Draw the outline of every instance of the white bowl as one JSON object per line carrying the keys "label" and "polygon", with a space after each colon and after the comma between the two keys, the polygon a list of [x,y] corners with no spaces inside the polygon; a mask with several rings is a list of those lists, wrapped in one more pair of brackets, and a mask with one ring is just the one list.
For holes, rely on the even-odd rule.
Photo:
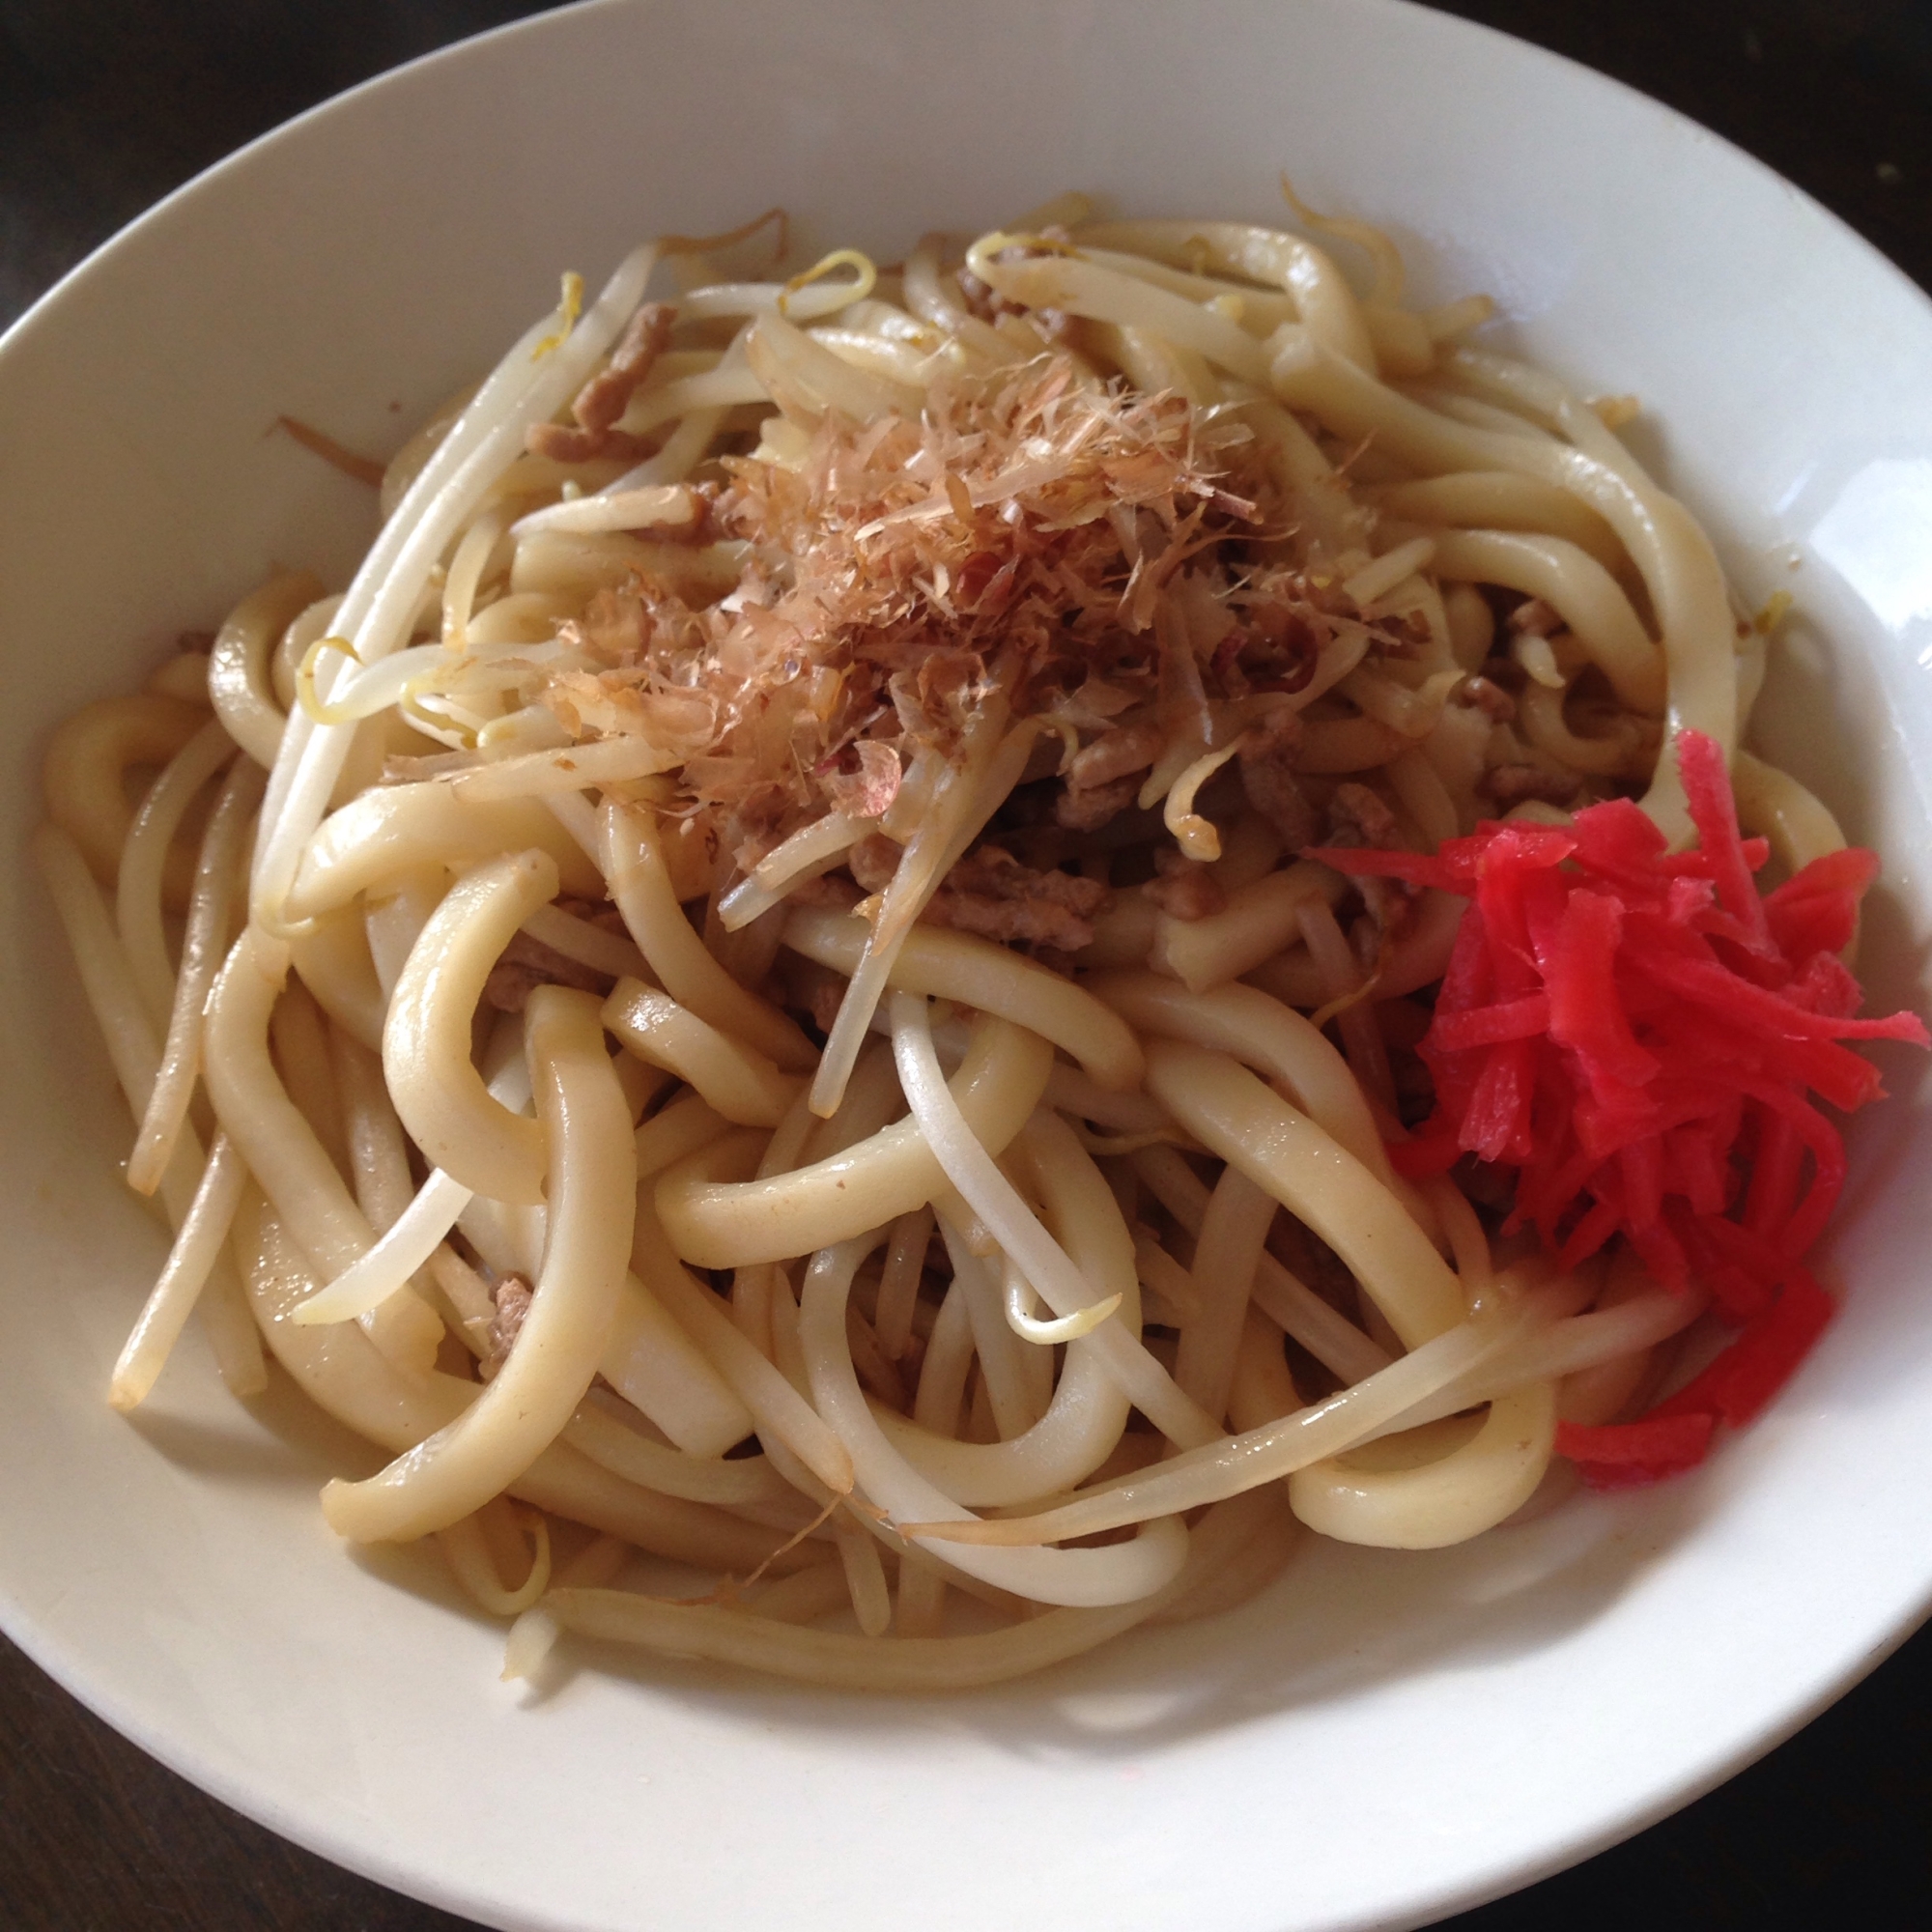
{"label": "white bowl", "polygon": [[1453,18],[1364,0],[1121,6],[761,2],[725,8],[605,4],[543,17],[386,76],[247,149],[140,221],[43,301],[0,348],[0,804],[11,864],[0,867],[0,1622],[40,1662],[167,1764],[281,1833],[400,1889],[502,1927],[1062,1927],[1217,1932],[1409,1925],[1528,1882],[1653,1821],[1790,1732],[1903,1636],[1932,1592],[1932,1547],[1911,1533],[1932,1483],[1932,1303],[1918,1290],[1932,1153],[1909,1094],[1858,1123],[1854,1178],[1830,1266],[1853,1285],[1846,1313],[1772,1413],[1694,1477],[1427,1556],[1313,1547],[1267,1598],[1219,1624],[1145,1634],[1034,1684],[950,1700],[867,1700],[796,1691],[707,1669],[598,1655],[541,1701],[497,1684],[501,1632],[465,1611],[414,1552],[345,1553],[314,1507],[325,1474],[374,1460],[281,1389],[251,1414],[226,1399],[193,1340],[134,1420],[106,1409],[105,1373],[164,1244],[114,1173],[129,1129],[22,849],[44,730],[79,700],[128,683],[177,628],[208,623],[273,559],[343,577],[371,527],[367,497],[267,427],[285,411],[378,451],[552,300],[560,268],[601,271],[637,236],[724,227],[781,198],[814,233],[895,252],[925,226],[988,224],[1071,184],[1142,213],[1272,214],[1280,168],[1313,203],[1390,227],[1428,293],[1495,292],[1515,341],[1594,390],[1639,392],[1654,412],[1637,440],[1708,520],[1748,595],[1789,586],[1800,605],[1759,735],[1887,858],[1866,957],[1875,1005],[1922,1004],[1932,729],[1932,311],[1900,275],[1806,199],[1706,132],[1597,76]]}

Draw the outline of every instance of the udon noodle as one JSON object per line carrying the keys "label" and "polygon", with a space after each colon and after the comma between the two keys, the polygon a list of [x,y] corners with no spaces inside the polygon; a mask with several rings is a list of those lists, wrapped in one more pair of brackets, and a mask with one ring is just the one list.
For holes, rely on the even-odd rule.
{"label": "udon noodle", "polygon": [[1317,239],[1231,222],[1103,221],[1073,196],[966,244],[929,235],[893,268],[844,249],[789,281],[734,276],[761,231],[639,248],[584,308],[579,284],[387,466],[380,532],[346,591],[278,573],[134,693],[90,705],[55,735],[37,850],[138,1128],[127,1178],[164,1205],[176,1241],[111,1378],[117,1407],[142,1402],[192,1311],[238,1394],[265,1387],[264,1347],[312,1401],[395,1460],[323,1492],[327,1520],[351,1541],[438,1540],[463,1588],[513,1625],[510,1671],[528,1672],[563,1630],[840,1686],[925,1690],[999,1680],[1255,1593],[1286,1563],[1297,1531],[1420,1549],[1482,1534],[1548,1491],[1557,1421],[1607,1422],[1659,1383],[1704,1297],[1662,1289],[1623,1250],[1565,1271],[1449,1180],[1404,1180],[1387,1153],[1430,1104],[1417,1046],[1463,909],[1446,894],[1344,877],[1304,847],[1432,850],[1486,818],[1558,823],[1590,800],[1633,796],[1675,840],[1690,831],[1673,746],[1694,727],[1731,757],[1741,815],[1791,867],[1844,842],[1823,805],[1738,748],[1765,660],[1703,533],[1616,434],[1630,411],[1471,341],[1490,305],[1406,306],[1398,254],[1374,228],[1300,215]]}

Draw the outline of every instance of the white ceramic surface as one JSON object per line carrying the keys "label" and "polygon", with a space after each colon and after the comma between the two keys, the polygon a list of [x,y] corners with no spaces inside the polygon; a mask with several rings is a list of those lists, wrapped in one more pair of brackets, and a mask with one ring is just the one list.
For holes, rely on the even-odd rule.
{"label": "white ceramic surface", "polygon": [[588,1659],[540,1702],[497,1684],[500,1633],[464,1611],[414,1554],[345,1554],[313,1505],[326,1471],[373,1459],[285,1399],[239,1408],[193,1340],[131,1423],[101,1401],[108,1366],[163,1242],[114,1175],[128,1130],[22,851],[39,741],[71,705],[128,681],[177,627],[210,622],[273,558],[342,576],[370,528],[367,497],[266,428],[284,410],[379,450],[551,300],[561,267],[599,272],[642,233],[724,227],[781,197],[810,228],[895,253],[924,226],[988,224],[1071,184],[1143,213],[1271,214],[1278,168],[1314,203],[1385,223],[1430,292],[1495,291],[1515,340],[1597,390],[1637,390],[1656,412],[1635,436],[1711,522],[1747,590],[1794,589],[1801,610],[1761,735],[1887,857],[1867,962],[1876,1001],[1922,1005],[1932,748],[1932,310],[1902,278],[1803,196],[1700,129],[1598,77],[1459,21],[1374,0],[1224,0],[1179,7],[771,0],[720,7],[605,4],[543,18],[394,74],[292,125],[165,203],[52,294],[0,348],[0,1623],[130,1737],[227,1801],[341,1862],[500,1927],[1087,1928],[1208,1932],[1411,1925],[1533,1879],[1650,1822],[1792,1730],[1913,1626],[1932,1590],[1923,1499],[1932,1487],[1932,1304],[1918,1283],[1932,1154],[1911,1096],[1859,1123],[1854,1182],[1831,1264],[1856,1286],[1849,1309],[1773,1413],[1696,1478],[1427,1556],[1314,1548],[1267,1598],[1219,1625],[1146,1634],[1035,1684],[953,1700],[877,1702],[781,1690],[696,1667]]}

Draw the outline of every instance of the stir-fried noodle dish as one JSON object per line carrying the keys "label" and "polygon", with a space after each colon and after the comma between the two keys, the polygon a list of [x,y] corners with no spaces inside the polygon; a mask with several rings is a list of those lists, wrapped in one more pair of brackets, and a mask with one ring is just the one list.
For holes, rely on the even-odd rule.
{"label": "stir-fried noodle dish", "polygon": [[381,528],[347,591],[279,571],[133,692],[89,704],[52,737],[36,852],[137,1125],[127,1179],[166,1208],[175,1244],[111,1378],[117,1407],[143,1401],[192,1310],[235,1392],[263,1391],[268,1361],[391,1462],[322,1492],[327,1522],[352,1541],[435,1539],[462,1588],[510,1625],[508,1673],[528,1674],[566,1631],[853,1689],[939,1689],[995,1681],[1254,1594],[1303,1534],[1418,1550],[1475,1537],[1584,1483],[1610,1490],[1684,1471],[1776,1394],[1835,1305],[1806,1265],[1845,1174],[1835,1117],[1880,1092],[1859,1038],[1926,1039],[1911,1015],[1862,1020],[1850,960],[1872,855],[1847,846],[1826,806],[1743,746],[1780,611],[1741,605],[1704,534],[1619,438],[1635,399],[1589,397],[1485,345],[1486,298],[1416,308],[1384,235],[1295,206],[1298,233],[1227,222],[1105,220],[1071,195],[974,241],[929,234],[892,267],[844,249],[781,281],[782,221],[639,248],[585,307],[581,283],[379,471],[297,424],[305,442],[381,487]]}

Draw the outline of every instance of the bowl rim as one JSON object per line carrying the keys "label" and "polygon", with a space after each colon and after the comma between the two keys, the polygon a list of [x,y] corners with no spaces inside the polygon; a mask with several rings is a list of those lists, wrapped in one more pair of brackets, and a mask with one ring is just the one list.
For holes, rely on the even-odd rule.
{"label": "bowl rim", "polygon": [[[237,1811],[331,1861],[419,1901],[494,1924],[507,1923],[501,1900],[411,1864],[407,1855],[301,1812],[234,1765],[198,1755],[91,1668],[84,1651],[66,1644],[58,1628],[27,1612],[0,1570],[0,1631],[82,1705],[172,1772]],[[1480,1879],[1429,1893],[1427,1904],[1387,1916],[1324,1919],[1331,1931],[1396,1932],[1481,1906],[1588,1860],[1690,1804],[1787,1741],[1903,1646],[1932,1614],[1932,1569],[1913,1609],[1875,1644],[1865,1644],[1802,1688],[1746,1741],[1712,1750],[1691,1775],[1676,1778],[1647,1801],[1590,1823],[1531,1856],[1500,1857]],[[261,155],[374,93],[414,80],[430,70],[462,68],[481,49],[517,39],[570,35],[588,16],[649,13],[661,0],[568,0],[566,4],[509,20],[419,54],[344,88],[251,138],[175,186],[69,267],[0,332],[0,382],[19,346],[47,328],[62,327],[66,307],[110,259],[159,233],[213,182],[248,172]],[[1861,256],[1862,270],[1908,297],[1932,334],[1932,295],[1843,217],[1736,142],[1627,81],[1502,29],[1416,0],[1296,0],[1301,11],[1325,14],[1378,13],[1457,43],[1479,39],[1570,72],[1658,127],[1689,130],[1808,211]],[[576,1918],[517,1919],[569,1929]]]}

